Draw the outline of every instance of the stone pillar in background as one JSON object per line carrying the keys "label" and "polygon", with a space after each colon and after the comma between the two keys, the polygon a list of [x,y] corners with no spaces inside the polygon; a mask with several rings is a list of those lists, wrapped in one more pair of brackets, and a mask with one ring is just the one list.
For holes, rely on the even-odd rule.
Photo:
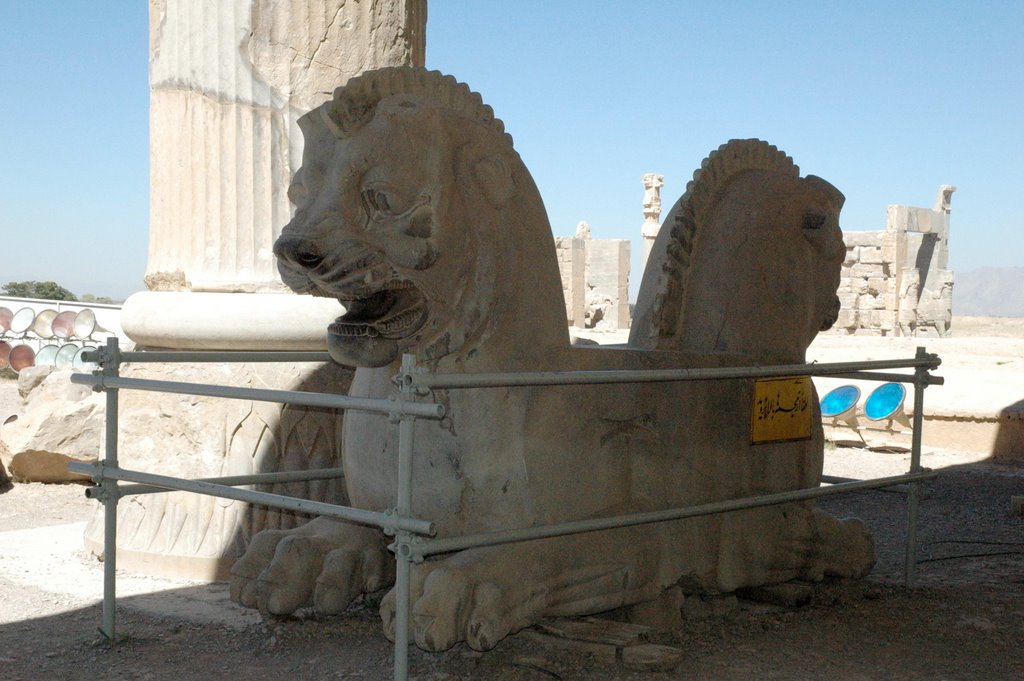
{"label": "stone pillar in background", "polygon": [[592,239],[586,242],[586,327],[601,329],[627,329],[630,325],[630,315],[628,297],[630,262],[630,241],[617,239],[597,240]]}
{"label": "stone pillar in background", "polygon": [[586,307],[586,263],[587,243],[591,238],[589,224],[584,220],[578,224],[575,237],[556,237],[555,242],[569,327],[581,328],[585,327]]}
{"label": "stone pillar in background", "polygon": [[[150,0],[151,155],[150,248],[145,291],[131,296],[122,309],[123,330],[141,347],[184,349],[326,350],[326,325],[342,312],[337,301],[292,294],[280,283],[271,248],[292,213],[286,191],[302,157],[302,137],[295,122],[351,77],[374,67],[424,64],[426,0],[232,0]],[[335,411],[256,402],[122,391],[120,435],[123,467],[190,478],[340,466],[340,414]],[[255,532],[265,528],[290,528],[306,520],[297,514],[183,493],[132,496],[119,503],[118,560],[124,569],[200,579],[222,577]],[[254,387],[336,393],[347,392],[351,370],[330,363],[238,364],[141,364],[124,368],[124,375]],[[325,501],[344,502],[344,486],[336,480],[263,486],[259,489]],[[102,553],[102,511],[86,529],[86,546]]]}
{"label": "stone pillar in background", "polygon": [[[900,334],[924,337],[946,337],[951,332],[953,272],[948,269],[951,199],[957,187],[950,185],[941,185],[933,209],[899,205],[888,206],[886,234],[891,234],[896,242],[896,256],[895,271],[902,279],[896,283],[901,294],[897,302],[897,316],[901,321],[898,330]],[[902,276],[915,269],[917,286],[903,284]]]}
{"label": "stone pillar in background", "polygon": [[644,250],[643,259],[643,265],[645,268],[652,247],[660,229],[661,202],[660,190],[664,183],[664,175],[646,172],[642,177],[644,189],[643,206],[644,221],[641,229]]}
{"label": "stone pillar in background", "polygon": [[628,329],[630,324],[630,312],[628,298],[630,263],[630,240],[593,240],[589,224],[582,220],[577,226],[575,237],[556,237],[555,241],[569,325],[579,328],[594,328],[602,330]]}

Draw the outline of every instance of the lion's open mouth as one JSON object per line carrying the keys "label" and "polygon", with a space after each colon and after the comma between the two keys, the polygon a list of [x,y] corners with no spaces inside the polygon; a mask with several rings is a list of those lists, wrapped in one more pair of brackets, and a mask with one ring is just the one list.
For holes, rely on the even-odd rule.
{"label": "lion's open mouth", "polygon": [[[342,338],[374,338],[397,340],[411,337],[427,322],[427,300],[413,283],[399,275],[383,253],[355,243],[344,243],[337,250],[344,258],[320,255],[320,251],[304,242],[293,239],[281,247],[281,251],[293,257],[279,260],[279,270],[285,283],[295,291],[336,298],[346,309],[346,313],[328,326],[329,335]],[[311,253],[304,262],[301,254]]]}
{"label": "lion's open mouth", "polygon": [[327,328],[330,333],[337,336],[350,337],[379,337],[392,340],[405,338],[416,332],[425,323],[427,316],[425,301],[419,291],[409,282],[392,280],[381,290],[371,295],[351,300],[341,300],[348,311]]}

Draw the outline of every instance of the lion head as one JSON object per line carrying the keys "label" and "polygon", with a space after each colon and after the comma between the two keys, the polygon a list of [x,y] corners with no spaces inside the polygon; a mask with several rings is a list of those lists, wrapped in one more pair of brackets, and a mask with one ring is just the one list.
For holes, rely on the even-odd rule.
{"label": "lion head", "polygon": [[[347,310],[328,329],[328,348],[336,361],[356,366],[383,367],[409,351],[429,360],[472,350],[515,323],[526,323],[526,307],[546,339],[565,334],[564,309],[542,298],[557,290],[554,302],[562,301],[553,242],[539,194],[502,124],[468,87],[436,72],[410,68],[391,68],[365,73],[334,92],[334,98],[298,121],[305,138],[304,160],[288,192],[297,212],[274,246],[282,279],[292,290],[337,298]],[[530,302],[518,280],[531,275]]]}
{"label": "lion head", "polygon": [[803,362],[804,352],[819,331],[830,328],[839,314],[839,301],[836,295],[845,250],[838,218],[845,198],[833,185],[815,176],[800,177],[799,168],[782,152],[762,140],[732,140],[708,156],[665,221],[648,261],[635,311],[630,343],[649,348],[742,354],[764,360]]}

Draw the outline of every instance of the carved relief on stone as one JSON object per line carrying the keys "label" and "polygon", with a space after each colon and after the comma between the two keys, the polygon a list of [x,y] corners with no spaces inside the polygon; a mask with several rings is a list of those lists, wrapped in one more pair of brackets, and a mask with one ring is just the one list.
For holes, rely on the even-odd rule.
{"label": "carved relief on stone", "polygon": [[[844,252],[837,221],[843,195],[822,179],[801,176],[790,158],[762,141],[735,140],[710,155],[660,235],[638,299],[638,319],[627,349],[570,347],[553,239],[538,191],[502,124],[476,94],[450,77],[411,68],[366,73],[335,92],[333,100],[302,118],[306,154],[292,191],[300,209],[275,246],[283,278],[292,288],[338,298],[350,310],[328,327],[329,349],[337,361],[357,365],[351,394],[392,398],[401,353],[414,353],[419,364],[437,372],[690,367],[802,362],[809,341],[836,318],[836,288]],[[413,515],[432,520],[443,537],[677,506],[816,485],[820,482],[823,443],[820,424],[808,406],[809,439],[755,446],[750,441],[751,380],[587,387],[441,390],[423,398],[445,404],[448,416],[439,423],[419,420],[415,427]],[[874,561],[871,540],[861,522],[841,522],[803,503],[705,518],[462,551],[413,566],[413,639],[422,648],[441,651],[462,640],[480,651],[544,616],[592,613],[651,600],[680,583],[689,593],[730,591],[743,586],[836,575],[864,575]],[[281,615],[309,605],[322,612],[343,612],[354,597],[392,583],[383,533],[321,518],[291,532],[259,534],[233,569],[232,595],[243,604]],[[385,416],[346,412],[343,439],[347,491],[353,506],[383,511],[395,504],[397,434]],[[394,595],[380,604],[385,632],[394,633]]]}
{"label": "carved relief on stone", "polygon": [[918,308],[920,296],[920,277],[917,268],[904,268],[901,273],[901,280],[898,301],[897,323],[901,336],[914,336],[919,321],[918,316]]}
{"label": "carved relief on stone", "polygon": [[950,332],[952,315],[953,273],[947,269],[930,272],[926,287],[923,292],[919,304],[919,325],[928,330],[926,334],[918,333],[918,335],[934,335],[940,337],[947,337]]}
{"label": "carved relief on stone", "polygon": [[[122,391],[119,446],[122,467],[191,479],[341,466],[341,415],[335,411],[260,402]],[[125,497],[119,505],[118,565],[155,574],[201,579],[225,576],[228,565],[244,551],[252,535],[264,529],[289,529],[309,520],[301,515],[208,496],[178,492]],[[324,392],[346,388],[352,372],[333,365],[294,365],[283,367],[270,365],[198,366],[140,364],[144,378],[230,384],[244,387],[297,389]],[[343,480],[260,485],[260,490],[325,501],[345,502]],[[103,537],[102,506],[94,514],[85,535],[90,550],[101,554]],[[123,375],[138,376],[140,369],[127,369]]]}

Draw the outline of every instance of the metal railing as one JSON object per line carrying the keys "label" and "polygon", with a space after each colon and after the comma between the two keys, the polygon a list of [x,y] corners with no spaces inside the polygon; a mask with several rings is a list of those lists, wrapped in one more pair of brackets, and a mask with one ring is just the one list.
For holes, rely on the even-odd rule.
{"label": "metal railing", "polygon": [[[90,475],[98,485],[87,493],[104,504],[104,593],[101,631],[112,642],[116,640],[116,567],[117,503],[122,496],[180,490],[377,526],[395,539],[391,547],[396,559],[394,679],[408,680],[411,564],[432,555],[471,548],[682,519],[837,495],[862,490],[905,485],[908,493],[907,540],[904,574],[907,585],[913,586],[917,547],[917,524],[920,483],[936,475],[921,466],[921,435],[924,388],[944,383],[942,378],[931,375],[941,360],[919,348],[914,359],[752,367],[647,370],[571,371],[475,374],[429,374],[417,368],[413,355],[403,355],[398,398],[376,399],[294,391],[255,389],[120,377],[121,363],[156,362],[271,362],[330,361],[327,353],[299,352],[120,352],[116,336],[89,358],[101,367],[92,374],[74,374],[70,380],[106,392],[106,446],[104,458],[96,464],[68,463],[69,471]],[[434,523],[414,516],[411,503],[415,421],[419,418],[438,420],[445,416],[444,406],[422,399],[430,390],[493,387],[570,385],[762,378],[775,376],[829,376],[910,383],[915,387],[911,464],[907,474],[866,480],[833,479],[835,484],[657,511],[436,539]],[[395,509],[378,512],[233,487],[239,485],[342,477],[338,468],[188,480],[120,468],[118,461],[118,396],[121,389],[167,392],[386,413],[399,430],[398,475]],[[892,373],[884,370],[913,367],[914,374]],[[138,484],[118,485],[118,480]]]}

